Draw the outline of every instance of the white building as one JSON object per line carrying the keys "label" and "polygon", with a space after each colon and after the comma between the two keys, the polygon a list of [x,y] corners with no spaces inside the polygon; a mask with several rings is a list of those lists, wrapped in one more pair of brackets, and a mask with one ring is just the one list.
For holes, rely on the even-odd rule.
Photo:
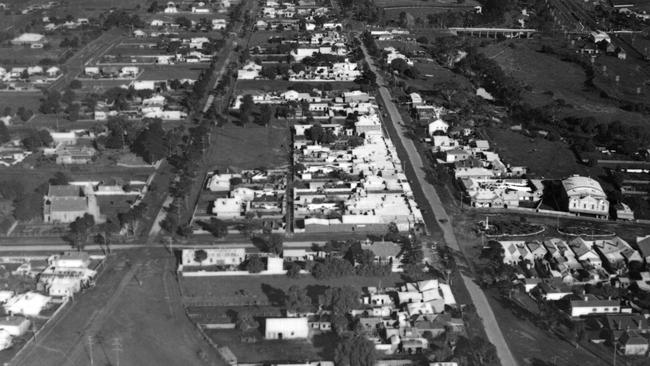
{"label": "white building", "polygon": [[14,316],[6,316],[0,318],[0,330],[5,331],[13,337],[21,336],[27,332],[31,324],[30,320],[24,317]]}
{"label": "white building", "polygon": [[260,77],[260,73],[263,67],[250,60],[247,64],[237,71],[237,80],[252,80]]}
{"label": "white building", "polygon": [[447,133],[449,126],[450,125],[441,119],[437,119],[434,121],[429,123],[428,126],[428,135],[432,137],[434,133],[439,131],[445,133]]}
{"label": "white building", "polygon": [[[181,271],[183,266],[210,266],[214,265],[223,266],[238,266],[246,259],[246,253],[244,248],[199,248],[195,249],[183,249],[181,256]],[[206,259],[200,262],[196,260],[196,254],[199,249],[206,253]]]}
{"label": "white building", "polygon": [[593,215],[597,217],[606,218],[609,216],[609,203],[607,196],[599,183],[592,178],[575,175],[562,181],[563,191],[563,200],[565,209],[569,212],[581,214]]}
{"label": "white building", "polygon": [[304,317],[300,318],[267,318],[265,321],[265,339],[276,339],[280,340],[285,339],[305,339],[308,337],[309,333],[308,319]]}
{"label": "white building", "polygon": [[570,302],[571,310],[571,316],[576,317],[600,314],[614,314],[620,312],[620,300],[601,300],[592,296],[588,296],[581,300],[575,300]]}
{"label": "white building", "polygon": [[87,268],[90,263],[90,258],[87,252],[70,251],[64,253],[60,255],[53,255],[48,258],[48,263],[52,266],[59,268]]}
{"label": "white building", "polygon": [[3,305],[6,312],[13,315],[18,314],[26,316],[37,316],[47,305],[50,302],[51,298],[36,292],[29,292],[14,296]]}
{"label": "white building", "polygon": [[214,205],[212,209],[212,213],[221,219],[233,219],[238,218],[242,216],[244,212],[244,202],[237,198],[219,198],[214,201]]}
{"label": "white building", "polygon": [[241,174],[231,174],[225,173],[227,174],[215,174],[210,177],[207,183],[206,188],[213,192],[227,192],[231,190],[231,180],[234,178],[241,178]]}

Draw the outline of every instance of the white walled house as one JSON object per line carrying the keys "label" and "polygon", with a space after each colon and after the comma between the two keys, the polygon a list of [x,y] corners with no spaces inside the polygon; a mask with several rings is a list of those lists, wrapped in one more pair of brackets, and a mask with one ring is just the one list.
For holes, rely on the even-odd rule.
{"label": "white walled house", "polygon": [[590,315],[607,314],[614,314],[620,312],[620,300],[601,300],[594,297],[587,296],[582,300],[575,300],[570,302],[571,310],[571,317],[577,317]]}
{"label": "white walled house", "polygon": [[[246,253],[244,248],[199,248],[195,249],[183,249],[181,255],[181,271],[184,266],[209,266],[213,265],[222,266],[238,266],[246,259]],[[196,251],[201,250],[207,254],[206,259],[201,262],[196,261]]]}
{"label": "white walled house", "polygon": [[304,317],[299,318],[267,318],[265,322],[265,339],[275,339],[279,340],[286,339],[308,339],[309,331],[308,319]]}

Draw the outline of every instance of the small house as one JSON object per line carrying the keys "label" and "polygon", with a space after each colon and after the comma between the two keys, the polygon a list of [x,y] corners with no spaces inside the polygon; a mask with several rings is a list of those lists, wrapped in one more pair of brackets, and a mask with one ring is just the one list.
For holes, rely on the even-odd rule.
{"label": "small house", "polygon": [[304,317],[298,318],[267,318],[265,321],[265,339],[269,340],[272,339],[280,340],[285,339],[306,339],[309,334],[308,318]]}

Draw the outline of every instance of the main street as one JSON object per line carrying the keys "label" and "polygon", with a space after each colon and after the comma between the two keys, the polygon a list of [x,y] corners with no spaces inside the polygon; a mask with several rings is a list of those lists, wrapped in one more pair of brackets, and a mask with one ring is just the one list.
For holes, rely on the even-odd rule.
{"label": "main street", "polygon": [[[364,44],[360,42],[367,62],[371,70],[376,74],[379,94],[389,116],[386,120],[390,122],[397,134],[399,143],[403,146],[409,160],[404,164],[410,164],[419,184],[436,219],[443,233],[445,242],[450,248],[457,252],[462,252],[453,231],[452,220],[447,213],[433,185],[427,182],[422,159],[417,150],[413,140],[407,137],[402,125],[403,121],[399,112],[390,94],[389,90],[385,87],[386,83],[380,72],[376,67]],[[472,279],[463,275],[462,278],[478,314],[481,318],[489,340],[496,348],[502,366],[516,366],[517,364],[507,344],[486,297],[483,291],[474,283]]]}

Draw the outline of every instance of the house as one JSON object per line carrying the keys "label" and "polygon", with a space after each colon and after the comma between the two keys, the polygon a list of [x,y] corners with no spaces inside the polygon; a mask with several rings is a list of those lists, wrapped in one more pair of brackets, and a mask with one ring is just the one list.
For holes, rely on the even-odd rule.
{"label": "house", "polygon": [[594,267],[598,268],[602,267],[602,261],[598,254],[592,249],[592,242],[588,242],[583,239],[579,237],[578,238],[571,240],[568,245],[575,255],[575,257],[579,262],[590,265]]}
{"label": "house", "polygon": [[370,250],[374,254],[375,258],[375,262],[381,264],[389,264],[392,266],[392,270],[395,271],[399,268],[401,255],[401,246],[396,243],[392,242],[388,242],[382,241],[383,242],[363,243],[362,246],[362,250]]}
{"label": "house", "polygon": [[537,241],[527,242],[526,244],[528,248],[533,255],[534,259],[542,259],[546,256],[547,251],[544,245],[541,243]]}
{"label": "house", "polygon": [[49,303],[51,299],[50,297],[41,294],[37,292],[27,292],[16,296],[15,296],[6,302],[3,306],[5,312],[12,315],[19,314],[26,316],[37,316]]}
{"label": "house", "polygon": [[237,79],[242,80],[252,80],[260,77],[260,73],[262,69],[262,66],[257,64],[253,61],[249,61],[243,68],[237,71]]}
{"label": "house", "polygon": [[81,282],[79,279],[70,277],[54,277],[47,282],[47,286],[48,294],[53,297],[58,297],[69,298],[81,290]]}
{"label": "house", "polygon": [[43,215],[45,223],[70,223],[87,213],[92,215],[97,223],[102,222],[103,218],[101,217],[98,204],[95,196],[89,187],[82,187],[70,185],[49,185],[47,196],[44,196]]}
{"label": "house", "polygon": [[634,220],[634,212],[630,207],[630,206],[624,203],[620,202],[619,202],[614,207],[616,215],[616,219],[621,220],[631,221]]}
{"label": "house", "polygon": [[441,131],[439,132],[447,133],[449,126],[450,125],[441,119],[436,119],[436,120],[429,123],[427,131],[428,131],[428,136],[433,136],[435,132]]}
{"label": "house", "polygon": [[524,241],[499,241],[500,245],[504,248],[504,254],[503,263],[512,265],[522,261],[533,261],[534,257],[526,245]]}
{"label": "house", "polygon": [[641,237],[637,237],[636,240],[637,246],[643,258],[646,262],[650,264],[650,234],[649,236]]}
{"label": "house", "polygon": [[369,102],[370,98],[369,94],[361,91],[360,90],[357,90],[349,92],[344,92],[343,94],[343,98],[345,103],[365,103]]}
{"label": "house", "polygon": [[226,19],[212,19],[211,24],[212,22],[212,29],[215,30],[221,30],[226,29],[227,24]]}
{"label": "house", "polygon": [[28,331],[31,324],[30,320],[24,317],[14,316],[5,316],[0,318],[0,330],[5,331],[13,337],[18,337],[24,335]]}
{"label": "house", "polygon": [[265,319],[265,339],[275,339],[279,340],[286,339],[304,339],[308,338],[309,332],[308,318],[304,317],[298,318],[269,318]]}
{"label": "house", "polygon": [[354,123],[355,128],[355,132],[359,135],[366,134],[364,135],[373,134],[381,134],[381,123],[378,116],[373,114],[374,115],[365,115],[359,116],[357,122]]}
{"label": "house", "polygon": [[403,339],[400,346],[401,346],[403,352],[410,354],[420,353],[429,348],[429,341],[425,338],[417,338],[413,339]]}
{"label": "house", "polygon": [[414,92],[412,92],[409,96],[411,101],[411,105],[414,107],[415,106],[424,104],[422,97],[418,93]]}
{"label": "house", "polygon": [[458,161],[468,160],[471,156],[471,155],[468,151],[460,148],[453,148],[455,149],[448,150],[444,152],[444,156],[446,164],[447,163],[454,163]]}
{"label": "house", "polygon": [[650,324],[646,318],[641,314],[636,313],[626,314],[620,313],[622,314],[609,314],[604,316],[604,328],[602,332],[603,337],[613,344],[619,341],[621,337],[626,331],[633,330],[639,334],[646,335],[650,334]]}
{"label": "house", "polygon": [[628,263],[633,262],[642,262],[643,260],[639,253],[632,248],[629,244],[619,237],[615,237],[611,239],[599,240],[594,240],[592,247],[600,254],[602,259],[606,262],[610,270],[615,270],[622,267]]}
{"label": "house", "polygon": [[61,72],[60,68],[59,68],[55,66],[50,66],[45,72],[47,76],[53,78],[58,76]]}
{"label": "house", "polygon": [[86,252],[74,251],[69,251],[61,254],[57,254],[53,255],[48,258],[48,264],[57,268],[87,268],[90,264],[91,260],[89,254]]}
{"label": "house", "polygon": [[636,330],[629,330],[622,335],[619,340],[619,347],[623,352],[627,356],[646,356],[649,348],[649,344],[648,339],[639,334]]}
{"label": "house", "polygon": [[11,44],[16,45],[26,45],[43,44],[45,41],[45,36],[41,34],[33,33],[24,33],[19,36],[11,40]]}
{"label": "house", "polygon": [[91,162],[96,154],[96,150],[92,147],[86,146],[63,146],[56,149],[56,164],[62,165],[83,164],[87,164]]}
{"label": "house", "polygon": [[208,180],[206,187],[209,190],[213,192],[229,192],[231,189],[231,180],[236,179],[241,179],[241,175],[237,174],[232,174],[226,173],[224,174],[215,174],[211,176]]}
{"label": "house", "polygon": [[562,299],[573,294],[571,286],[564,283],[561,279],[557,278],[552,278],[550,279],[545,279],[537,285],[537,290],[544,299],[548,301],[557,301]]}
{"label": "house", "polygon": [[[181,270],[185,267],[200,266],[222,266],[237,267],[246,260],[246,252],[244,248],[198,248],[196,249],[182,249],[179,270]],[[201,250],[206,253],[206,258],[202,261],[197,261],[197,250]]]}
{"label": "house", "polygon": [[609,214],[609,203],[606,195],[600,184],[595,180],[591,178],[574,175],[562,181],[562,198],[563,206],[566,211],[580,215],[583,214],[595,216],[601,218],[608,218]]}
{"label": "house", "polygon": [[620,300],[601,300],[592,295],[587,295],[581,300],[574,300],[570,301],[570,315],[573,317],[577,317],[602,314],[614,314],[619,313],[621,308],[620,304]]}

